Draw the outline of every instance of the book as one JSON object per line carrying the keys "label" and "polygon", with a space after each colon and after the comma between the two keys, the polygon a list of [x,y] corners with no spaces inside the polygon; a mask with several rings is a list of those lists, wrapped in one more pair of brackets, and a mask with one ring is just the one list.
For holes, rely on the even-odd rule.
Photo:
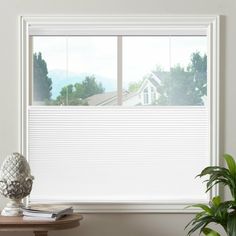
{"label": "book", "polygon": [[54,221],[66,215],[69,215],[73,213],[73,209],[72,207],[64,208],[51,208],[53,207],[47,208],[33,208],[29,207],[31,208],[23,208],[23,220],[40,220]]}
{"label": "book", "polygon": [[64,216],[58,217],[60,218],[56,217],[52,217],[54,218],[49,217],[45,217],[29,216],[25,216],[24,214],[23,219],[23,220],[28,221],[42,221],[49,222],[53,222],[57,220],[62,218]]}

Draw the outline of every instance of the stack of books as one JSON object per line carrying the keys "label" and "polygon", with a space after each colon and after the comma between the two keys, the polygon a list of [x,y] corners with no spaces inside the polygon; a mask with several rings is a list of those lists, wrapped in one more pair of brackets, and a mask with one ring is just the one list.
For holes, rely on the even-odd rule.
{"label": "stack of books", "polygon": [[34,221],[55,221],[67,215],[69,215],[73,213],[73,209],[72,207],[64,208],[39,208],[35,207],[33,208],[29,207],[31,208],[22,208],[23,212],[23,220]]}

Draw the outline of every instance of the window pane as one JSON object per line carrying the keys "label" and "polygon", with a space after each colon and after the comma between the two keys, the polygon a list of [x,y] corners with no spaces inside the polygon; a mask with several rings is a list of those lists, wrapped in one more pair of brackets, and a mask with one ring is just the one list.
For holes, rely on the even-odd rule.
{"label": "window pane", "polygon": [[116,105],[116,92],[117,76],[116,68],[117,66],[116,37],[81,37],[77,36],[67,37],[33,37],[33,97],[32,105],[91,105],[95,106],[100,105]]}
{"label": "window pane", "polygon": [[189,105],[190,106],[201,106],[206,104],[207,99],[207,40],[205,36],[174,36],[170,37],[164,36],[144,36],[142,37],[123,37],[123,85],[126,92],[123,97],[123,105],[130,106],[144,105],[175,106]]}

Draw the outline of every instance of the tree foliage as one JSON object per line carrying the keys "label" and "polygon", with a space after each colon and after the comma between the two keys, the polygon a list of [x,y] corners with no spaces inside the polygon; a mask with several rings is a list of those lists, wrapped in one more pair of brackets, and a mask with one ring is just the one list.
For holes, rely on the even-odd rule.
{"label": "tree foliage", "polygon": [[42,55],[39,51],[38,55],[37,53],[34,53],[33,58],[33,97],[34,101],[41,101],[50,100],[51,96],[52,85],[52,81],[48,76],[48,72],[47,65],[45,61],[42,57]]}
{"label": "tree foliage", "polygon": [[142,81],[138,81],[140,82],[135,82],[129,83],[128,87],[128,91],[131,92],[137,92],[139,89],[142,83]]}
{"label": "tree foliage", "polygon": [[100,94],[104,92],[105,90],[102,85],[101,83],[97,83],[95,77],[93,76],[87,76],[81,83],[77,83],[73,85],[71,84],[64,87],[61,89],[60,94],[55,101],[51,102],[55,105],[88,105],[86,101],[86,98],[96,94]]}
{"label": "tree foliage", "polygon": [[171,68],[170,72],[166,72],[162,70],[158,69],[153,72],[161,81],[158,86],[159,97],[156,102],[156,104],[161,105],[204,105],[203,97],[207,94],[207,58],[205,54],[202,58],[199,52],[197,52],[192,54],[191,58],[191,62],[186,70],[179,65],[175,66],[176,67]]}

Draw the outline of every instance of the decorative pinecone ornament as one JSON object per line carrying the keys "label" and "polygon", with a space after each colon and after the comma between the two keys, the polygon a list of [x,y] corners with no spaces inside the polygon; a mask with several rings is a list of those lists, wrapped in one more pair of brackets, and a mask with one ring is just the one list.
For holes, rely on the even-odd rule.
{"label": "decorative pinecone ornament", "polygon": [[1,214],[7,216],[17,216],[22,214],[21,209],[21,200],[28,195],[29,195],[32,189],[33,179],[33,175],[32,177],[29,165],[25,157],[18,153],[14,153],[8,156],[7,156],[2,165],[0,169],[0,194],[11,200],[3,210]]}

